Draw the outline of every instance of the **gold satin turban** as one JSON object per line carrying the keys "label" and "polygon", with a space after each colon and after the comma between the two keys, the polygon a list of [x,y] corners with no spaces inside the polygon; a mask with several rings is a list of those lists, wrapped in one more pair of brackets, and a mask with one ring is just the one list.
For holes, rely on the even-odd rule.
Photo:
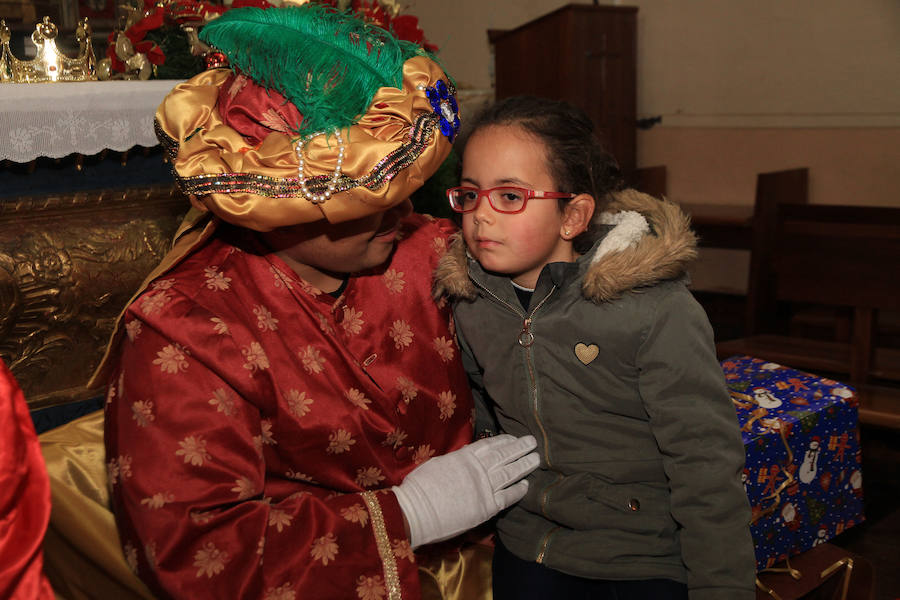
{"label": "gold satin turban", "polygon": [[[292,131],[272,129],[262,140],[249,139],[228,125],[218,109],[223,95],[236,77],[227,69],[208,70],[176,86],[163,101],[156,114],[156,131],[170,158],[179,185],[199,209],[209,211],[227,222],[260,231],[319,220],[341,222],[380,212],[405,200],[436,171],[450,151],[452,134],[446,135],[448,118],[452,126],[457,107],[452,84],[439,65],[426,56],[414,56],[403,63],[402,89],[382,86],[376,93],[366,112],[337,139],[331,131],[305,140]],[[334,175],[341,145],[344,149],[340,176]],[[326,200],[321,199],[329,183],[335,189]]]}

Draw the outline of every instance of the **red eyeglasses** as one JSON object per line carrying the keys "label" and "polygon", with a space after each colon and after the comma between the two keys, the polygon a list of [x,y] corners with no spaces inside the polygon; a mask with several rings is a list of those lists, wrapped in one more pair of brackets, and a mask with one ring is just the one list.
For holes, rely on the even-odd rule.
{"label": "red eyeglasses", "polygon": [[447,193],[451,208],[455,211],[461,213],[473,212],[478,206],[482,196],[487,197],[490,205],[494,211],[506,214],[513,214],[522,212],[525,208],[528,200],[535,198],[540,199],[547,199],[574,198],[576,194],[532,190],[525,188],[510,186],[497,187],[484,190],[472,187],[461,186],[448,189]]}

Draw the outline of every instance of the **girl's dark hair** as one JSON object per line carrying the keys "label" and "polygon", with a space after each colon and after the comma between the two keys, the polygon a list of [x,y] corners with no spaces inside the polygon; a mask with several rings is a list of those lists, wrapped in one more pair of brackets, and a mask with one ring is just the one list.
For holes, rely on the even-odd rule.
{"label": "girl's dark hair", "polygon": [[[556,190],[576,194],[587,193],[593,196],[596,203],[595,214],[601,212],[608,201],[611,192],[623,189],[624,183],[620,169],[614,157],[607,151],[594,133],[593,123],[583,111],[566,102],[530,96],[515,96],[501,100],[486,108],[468,128],[467,139],[480,129],[490,126],[516,125],[539,139],[545,145],[550,174],[556,185]],[[574,240],[576,250],[583,252],[590,247],[594,237],[593,227]],[[568,200],[560,200],[561,209]]]}

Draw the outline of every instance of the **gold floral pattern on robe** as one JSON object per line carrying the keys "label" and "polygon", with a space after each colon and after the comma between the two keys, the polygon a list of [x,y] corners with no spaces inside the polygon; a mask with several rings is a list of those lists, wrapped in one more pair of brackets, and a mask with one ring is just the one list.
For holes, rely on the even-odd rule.
{"label": "gold floral pattern on robe", "polygon": [[453,227],[449,223],[415,215],[403,222],[401,240],[388,265],[351,279],[339,298],[316,290],[258,244],[254,232],[222,225],[216,236],[150,285],[126,310],[119,360],[112,374],[106,409],[107,468],[118,525],[128,562],[154,590],[177,597],[418,599],[420,595],[416,559],[406,539],[401,511],[390,489],[420,462],[470,442],[472,402],[452,332],[448,308],[438,308],[431,299],[431,273]]}

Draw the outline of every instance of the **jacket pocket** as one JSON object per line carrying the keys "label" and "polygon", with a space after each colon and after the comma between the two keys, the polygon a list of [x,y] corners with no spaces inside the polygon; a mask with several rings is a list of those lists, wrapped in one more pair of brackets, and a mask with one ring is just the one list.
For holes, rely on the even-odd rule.
{"label": "jacket pocket", "polygon": [[565,477],[545,491],[541,506],[544,516],[565,527],[577,530],[607,529],[648,536],[671,539],[675,535],[676,525],[670,514],[670,496],[668,488],[665,484],[636,483],[612,484],[590,474],[578,474]]}

